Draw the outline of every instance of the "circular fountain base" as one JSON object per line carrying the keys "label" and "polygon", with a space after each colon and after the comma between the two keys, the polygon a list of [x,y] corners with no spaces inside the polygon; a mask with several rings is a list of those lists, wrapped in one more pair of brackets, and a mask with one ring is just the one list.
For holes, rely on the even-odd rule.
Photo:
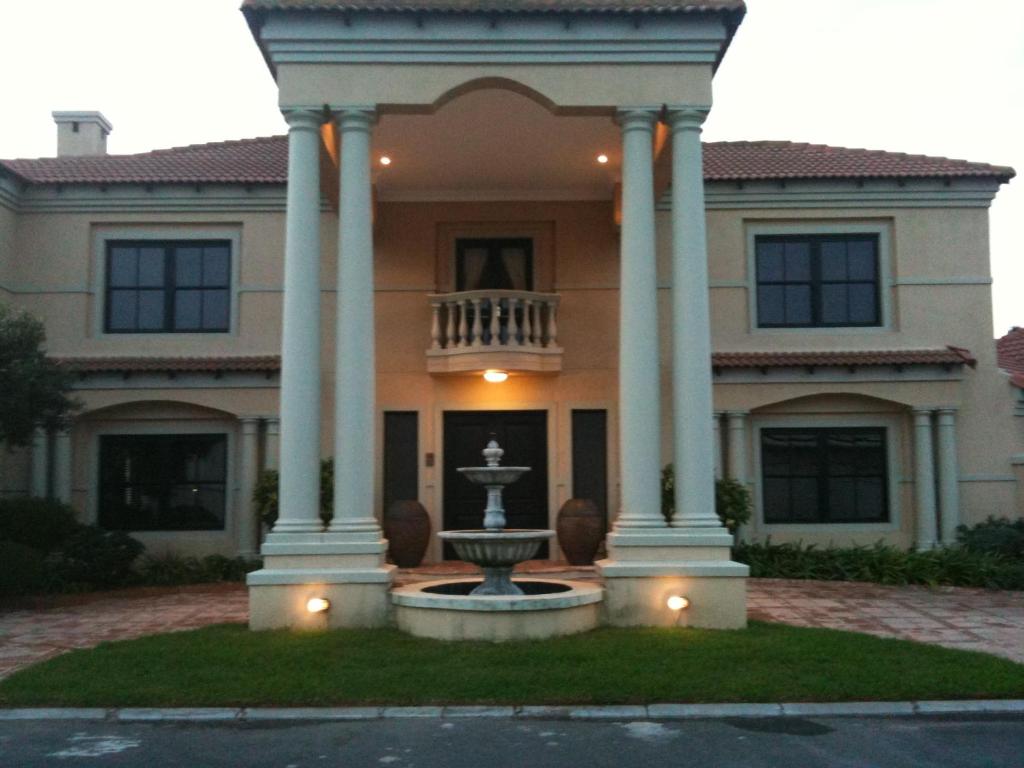
{"label": "circular fountain base", "polygon": [[468,594],[482,582],[478,577],[425,582],[392,589],[392,598],[398,628],[415,636],[445,640],[480,640],[496,642],[515,640],[540,639],[588,631],[598,626],[603,589],[599,584],[567,580],[515,579],[515,583],[525,594],[514,596],[472,595]]}

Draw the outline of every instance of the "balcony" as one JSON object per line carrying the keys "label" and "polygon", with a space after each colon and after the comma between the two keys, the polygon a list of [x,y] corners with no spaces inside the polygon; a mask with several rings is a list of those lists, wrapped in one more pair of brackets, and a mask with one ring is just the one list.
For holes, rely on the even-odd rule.
{"label": "balcony", "polygon": [[557,294],[510,290],[477,290],[433,295],[429,297],[432,310],[431,333],[431,347],[426,351],[428,372],[437,374],[458,373],[478,373],[489,368],[517,372],[556,373],[561,370],[562,350],[557,341],[557,317],[559,298]]}

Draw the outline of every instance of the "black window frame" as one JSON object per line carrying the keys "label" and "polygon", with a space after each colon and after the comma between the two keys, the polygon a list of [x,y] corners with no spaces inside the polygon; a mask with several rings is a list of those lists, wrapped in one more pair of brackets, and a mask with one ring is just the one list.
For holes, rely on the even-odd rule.
{"label": "black window frame", "polygon": [[503,248],[522,248],[526,256],[526,268],[525,272],[526,282],[526,291],[534,291],[534,242],[532,237],[460,237],[455,240],[455,292],[462,292],[468,290],[503,290],[486,288],[476,289],[465,289],[465,271],[464,256],[467,249],[474,248],[485,248],[488,252],[488,260],[500,259],[500,253]]}
{"label": "black window frame", "polygon": [[[229,506],[229,489],[231,445],[227,432],[205,432],[201,433],[164,433],[104,434],[99,437],[98,483],[97,492],[99,503],[97,522],[102,529],[129,532],[157,532],[226,531]],[[142,445],[135,450],[145,451],[150,455],[165,456],[173,447],[173,443],[204,441],[222,446],[223,456],[223,478],[216,480],[172,477],[173,463],[169,461],[158,461],[159,477],[116,482],[107,482],[113,472],[107,462],[115,452],[121,450],[120,444],[135,442]],[[222,507],[212,511],[216,525],[188,525],[166,526],[141,524],[138,518],[132,516],[130,505],[118,510],[111,501],[110,493],[123,494],[128,488],[140,493],[148,491],[152,497],[154,490],[163,492],[156,515],[158,520],[172,520],[173,488],[184,485],[219,490]]]}
{"label": "black window frame", "polygon": [[[762,519],[765,525],[844,525],[865,524],[872,525],[887,524],[891,522],[892,509],[890,494],[891,484],[889,435],[887,427],[782,427],[762,428],[759,435],[761,463],[760,473],[762,512]],[[829,482],[830,478],[843,479],[860,479],[880,477],[882,506],[879,515],[872,517],[857,516],[850,518],[840,517],[830,513],[829,494]],[[768,475],[766,438],[779,434],[792,435],[814,435],[817,469],[815,474]],[[870,435],[878,438],[879,462],[881,469],[881,475],[862,473],[834,474],[829,471],[831,445],[828,441],[829,437],[836,434],[855,435]],[[795,516],[792,503],[792,485],[790,492],[790,505],[785,515],[769,510],[766,487],[768,479],[812,478],[816,478],[817,514],[816,519],[802,519]]]}
{"label": "black window frame", "polygon": [[[112,239],[106,241],[105,257],[103,325],[105,334],[222,334],[231,332],[232,320],[232,284],[234,251],[231,239],[216,238],[206,239],[137,239]],[[147,290],[139,285],[125,287],[111,285],[113,252],[117,248],[139,248],[164,249],[163,285],[148,290],[163,290],[163,324],[158,328],[138,328],[138,316],[132,328],[111,328],[112,294],[114,290]],[[190,286],[177,286],[177,250],[185,248],[209,248],[226,248],[228,256],[226,282],[222,284]],[[226,307],[224,325],[215,327],[179,328],[175,325],[175,304],[178,291],[202,291],[223,290],[225,295]],[[203,305],[200,300],[200,313]]]}
{"label": "black window frame", "polygon": [[[825,234],[767,234],[754,236],[753,272],[755,296],[755,320],[757,328],[772,329],[803,328],[876,328],[884,326],[884,314],[882,288],[881,244],[879,233],[836,232]],[[870,242],[874,249],[873,279],[824,279],[822,273],[822,244],[840,242],[847,244],[854,242]],[[875,315],[871,321],[861,322],[846,321],[832,322],[824,320],[822,295],[824,286],[843,285],[847,286],[873,284],[873,289]],[[796,279],[762,280],[760,274],[759,254],[760,245],[769,243],[792,244],[806,244],[809,249],[810,277],[805,280]],[[810,320],[804,323],[794,322],[766,322],[762,320],[761,288],[772,286],[808,286],[810,290]]]}

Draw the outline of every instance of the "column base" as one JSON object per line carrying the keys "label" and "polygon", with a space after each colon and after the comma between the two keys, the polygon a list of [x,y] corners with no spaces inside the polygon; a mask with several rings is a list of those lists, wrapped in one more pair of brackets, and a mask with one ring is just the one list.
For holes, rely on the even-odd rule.
{"label": "column base", "polygon": [[[250,629],[302,628],[317,629],[386,626],[391,622],[389,592],[396,567],[385,563],[387,542],[378,536],[361,536],[356,540],[343,534],[322,533],[272,534],[262,548],[264,568],[247,575],[250,599]],[[312,598],[325,598],[331,605],[326,611],[310,613],[306,603]]]}
{"label": "column base", "polygon": [[[705,532],[698,529],[674,529],[655,532],[614,532],[608,536],[609,558],[595,563],[605,586],[605,622],[611,626],[694,627],[720,629],[737,629],[746,627],[746,583],[750,567],[730,560],[731,535],[724,531]],[[668,607],[668,598],[681,595],[689,600],[688,608],[677,610]]]}

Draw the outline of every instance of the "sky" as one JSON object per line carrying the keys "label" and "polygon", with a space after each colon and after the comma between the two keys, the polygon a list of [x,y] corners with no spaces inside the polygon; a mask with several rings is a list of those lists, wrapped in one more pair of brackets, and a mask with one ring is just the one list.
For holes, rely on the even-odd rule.
{"label": "sky", "polygon": [[[715,79],[715,104],[704,130],[706,140],[778,139],[929,154],[1015,166],[1023,176],[1001,190],[991,210],[991,242],[996,335],[1024,322],[1024,0],[748,0],[748,12]],[[51,111],[98,109],[114,124],[107,151],[125,153],[186,144],[283,133],[286,127],[276,107],[276,88],[239,11],[240,0],[50,0],[43,2],[0,1],[0,71],[4,72],[4,118],[0,124],[0,158],[53,156],[57,142]]]}

